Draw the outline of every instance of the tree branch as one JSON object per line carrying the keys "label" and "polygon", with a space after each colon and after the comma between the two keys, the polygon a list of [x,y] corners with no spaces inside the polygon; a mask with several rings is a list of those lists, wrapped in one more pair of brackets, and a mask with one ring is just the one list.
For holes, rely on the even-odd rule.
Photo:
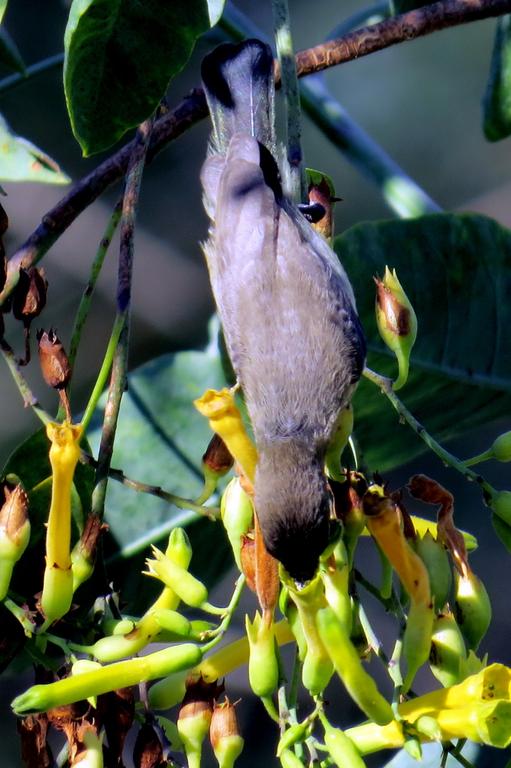
{"label": "tree branch", "polygon": [[[297,54],[297,73],[299,77],[326,69],[438,30],[511,12],[511,0],[442,0],[416,10],[352,32],[336,40],[332,40]],[[7,279],[3,290],[0,294],[0,305],[8,297],[18,281],[20,265],[27,268],[37,263],[75,219],[111,185],[124,176],[134,145],[134,139],[80,180],[60,202],[44,216],[41,223],[9,261]],[[174,109],[155,122],[147,158],[148,162],[165,146],[207,115],[207,108],[202,90],[196,89]]]}

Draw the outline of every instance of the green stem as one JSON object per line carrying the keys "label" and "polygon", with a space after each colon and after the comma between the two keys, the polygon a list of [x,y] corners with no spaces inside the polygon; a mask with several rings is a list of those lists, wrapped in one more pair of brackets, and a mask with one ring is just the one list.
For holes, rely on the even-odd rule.
{"label": "green stem", "polygon": [[85,434],[96,408],[99,400],[103,392],[111,370],[115,354],[119,343],[119,339],[124,325],[124,317],[117,316],[114,322],[114,324],[102,364],[93,389],[83,415],[81,423]]}
{"label": "green stem", "polygon": [[4,598],[3,604],[18,621],[21,625],[27,637],[31,637],[35,633],[37,628],[35,624],[31,619],[27,611],[19,606],[12,600],[9,598]]}
{"label": "green stem", "polygon": [[116,204],[109,220],[92,264],[89,279],[82,295],[75,319],[71,339],[69,353],[68,357],[71,368],[73,367],[79,346],[83,328],[88,316],[95,287],[105,259],[108,250],[120,220],[122,211],[122,198]]}
{"label": "green stem", "polygon": [[209,651],[220,642],[230,625],[233,616],[238,606],[245,584],[245,576],[241,573],[236,582],[234,590],[230,601],[224,612],[224,617],[218,627],[207,634],[207,636],[212,638],[203,648],[203,652],[204,654]]}
{"label": "green stem", "polygon": [[363,375],[382,390],[399,415],[439,458],[447,465],[458,471],[469,481],[477,483],[481,487],[485,499],[491,498],[495,492],[492,486],[480,475],[469,469],[466,464],[457,458],[440,445],[427,431],[423,425],[411,414],[394,392],[391,379],[383,376],[366,367]]}
{"label": "green stem", "polygon": [[490,460],[494,458],[494,454],[491,448],[476,456],[466,460],[465,459],[463,463],[468,467],[472,466],[476,464]]}
{"label": "green stem", "polygon": [[287,0],[272,0],[275,40],[278,60],[280,65],[281,77],[281,83],[285,104],[287,133],[286,131],[287,157],[289,167],[289,193],[296,203],[306,201],[306,187],[301,144],[301,120],[300,97],[292,39],[289,9]]}
{"label": "green stem", "polygon": [[403,680],[400,666],[400,662],[402,651],[402,639],[400,636],[396,641],[392,655],[388,665],[388,671],[394,685],[392,701],[392,707],[396,720],[400,720],[401,718],[398,711],[398,707],[400,703],[400,698],[403,684]]}
{"label": "green stem", "polygon": [[10,75],[0,80],[0,93],[3,95],[20,84],[24,83],[30,78],[42,73],[50,71],[61,66],[64,60],[64,53],[58,53],[27,67],[24,74],[16,74]]}
{"label": "green stem", "polygon": [[44,425],[53,420],[50,415],[42,408],[29,386],[16,361],[13,351],[3,342],[2,349],[2,353],[20,393],[23,397],[24,405],[31,407],[34,412]]}

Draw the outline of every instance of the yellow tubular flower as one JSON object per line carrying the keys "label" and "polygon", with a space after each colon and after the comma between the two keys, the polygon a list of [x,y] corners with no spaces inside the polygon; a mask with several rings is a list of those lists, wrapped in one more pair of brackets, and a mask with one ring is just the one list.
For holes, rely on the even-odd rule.
{"label": "yellow tubular flower", "polygon": [[70,609],[73,592],[73,578],[71,566],[71,493],[74,473],[80,454],[79,445],[83,430],[81,426],[71,424],[65,421],[61,424],[51,423],[47,424],[47,435],[51,442],[49,457],[52,469],[52,492],[50,509],[47,526],[46,543],[46,565],[41,601],[41,608],[48,622],[52,622],[64,615]]}
{"label": "yellow tubular flower", "polygon": [[257,460],[257,452],[255,447],[246,432],[240,412],[235,402],[232,390],[225,388],[219,391],[215,390],[208,390],[198,399],[193,402],[200,414],[208,418],[211,429],[222,438],[230,453],[241,468],[246,477],[253,483],[255,478],[255,471]]}

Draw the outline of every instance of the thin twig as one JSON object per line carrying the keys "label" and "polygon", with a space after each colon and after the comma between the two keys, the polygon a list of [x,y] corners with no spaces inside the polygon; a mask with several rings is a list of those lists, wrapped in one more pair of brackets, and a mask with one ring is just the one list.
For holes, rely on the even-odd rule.
{"label": "thin twig", "polygon": [[460,460],[444,448],[428,433],[426,429],[405,406],[393,390],[392,380],[377,373],[366,367],[364,371],[364,376],[378,386],[389,400],[399,415],[439,458],[447,465],[458,471],[468,480],[476,483],[481,487],[485,500],[489,500],[494,494],[494,489],[481,475],[472,471]]}
{"label": "thin twig", "polygon": [[121,328],[117,347],[113,359],[111,380],[105,410],[92,501],[91,513],[101,518],[103,517],[108,477],[121,401],[127,383],[131,286],[133,266],[135,220],[143,171],[153,125],[152,117],[139,127],[128,169],[122,211],[119,263],[117,286],[117,312],[115,325]]}
{"label": "thin twig", "polygon": [[[108,468],[108,477],[137,492],[149,494],[161,499],[170,504],[184,510],[189,510],[212,519],[218,518],[220,514],[220,510],[215,507],[205,507],[189,499],[174,494],[165,490],[160,486],[153,485],[130,478],[120,469]],[[82,451],[80,458],[81,462],[97,469],[98,462],[86,452]]]}
{"label": "thin twig", "polygon": [[36,75],[44,73],[61,66],[64,60],[64,53],[62,52],[46,58],[26,68],[24,74],[12,74],[0,80],[0,93],[3,95],[10,90],[21,84],[25,83],[31,78]]}
{"label": "thin twig", "polygon": [[[297,54],[297,76],[301,77],[417,37],[425,35],[441,29],[496,16],[511,12],[511,0],[442,0],[411,12],[353,32],[339,39],[320,45]],[[78,216],[111,185],[124,176],[134,144],[133,140],[79,181],[61,201],[43,217],[42,222],[9,261],[8,276],[0,296],[0,306],[11,293],[18,281],[20,266],[29,267],[35,265]],[[155,122],[150,146],[147,155],[148,162],[170,142],[207,115],[207,109],[203,91],[195,90],[173,110]]]}
{"label": "thin twig", "polygon": [[43,409],[35,395],[33,393],[28,383],[20,370],[13,352],[5,343],[2,343],[1,348],[2,353],[20,393],[23,399],[25,407],[31,407],[36,415],[41,420],[44,425],[53,420],[51,416]]}
{"label": "thin twig", "polygon": [[301,115],[299,90],[295,64],[288,0],[272,0],[275,40],[277,55],[281,73],[281,85],[284,97],[286,112],[286,134],[287,158],[289,169],[289,194],[297,202],[303,202],[307,200],[301,141]]}

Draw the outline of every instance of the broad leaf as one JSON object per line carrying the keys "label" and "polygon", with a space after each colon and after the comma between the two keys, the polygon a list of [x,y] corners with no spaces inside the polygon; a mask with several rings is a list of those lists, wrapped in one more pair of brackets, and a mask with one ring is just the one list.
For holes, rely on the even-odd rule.
{"label": "broad leaf", "polygon": [[[197,498],[202,488],[201,458],[212,435],[206,419],[195,410],[192,402],[208,388],[218,388],[226,385],[218,352],[209,350],[204,352],[184,352],[155,359],[132,373],[129,378],[129,388],[123,399],[116,437],[112,466],[122,469],[128,477],[162,487],[169,492],[191,499]],[[192,569],[195,574],[211,583],[231,562],[222,525],[203,518],[190,510],[181,510],[157,497],[135,491],[111,480],[107,489],[106,518],[119,551],[113,553],[110,563],[123,571],[123,579],[128,578],[131,584],[122,592],[126,600],[126,589],[134,595],[140,587],[140,572],[151,541],[163,544],[173,526],[187,526],[194,550]],[[97,418],[90,437],[94,447],[99,445],[101,418]],[[152,584],[144,577],[144,595]]]}
{"label": "broad leaf", "polygon": [[14,41],[9,34],[4,28],[0,28],[0,64],[21,74],[25,74],[26,68],[20,53]]}
{"label": "broad leaf", "polygon": [[[386,264],[395,270],[415,309],[418,319],[418,338],[412,354],[411,375],[407,384],[399,394],[406,405],[435,437],[445,440],[508,412],[511,406],[511,305],[508,299],[511,291],[511,233],[485,216],[440,214],[407,221],[389,221],[357,225],[336,239],[336,249],[352,280],[362,321],[368,341],[368,366],[391,377],[396,375],[396,361],[380,339],[375,323],[373,275],[382,275]],[[362,379],[355,397],[356,433],[364,459],[372,470],[386,471],[408,461],[426,449],[425,444],[405,425],[401,425],[392,406],[373,384]]]}
{"label": "broad leaf", "polygon": [[[186,64],[198,37],[211,26],[207,0],[147,0],[143,4],[137,0],[73,0],[65,35],[64,84],[67,104],[73,131],[86,156],[107,149],[127,132],[152,114],[163,96],[170,80]],[[216,19],[221,8],[211,9],[212,16]]]}
{"label": "broad leaf", "polygon": [[58,184],[67,184],[70,180],[61,170],[56,162],[29,141],[13,134],[4,119],[0,115],[0,180],[5,181],[18,182],[25,181]]}
{"label": "broad leaf", "polygon": [[490,141],[497,141],[511,135],[511,15],[507,14],[498,18],[494,46],[490,66],[489,77],[483,102],[483,128],[486,138]]}

